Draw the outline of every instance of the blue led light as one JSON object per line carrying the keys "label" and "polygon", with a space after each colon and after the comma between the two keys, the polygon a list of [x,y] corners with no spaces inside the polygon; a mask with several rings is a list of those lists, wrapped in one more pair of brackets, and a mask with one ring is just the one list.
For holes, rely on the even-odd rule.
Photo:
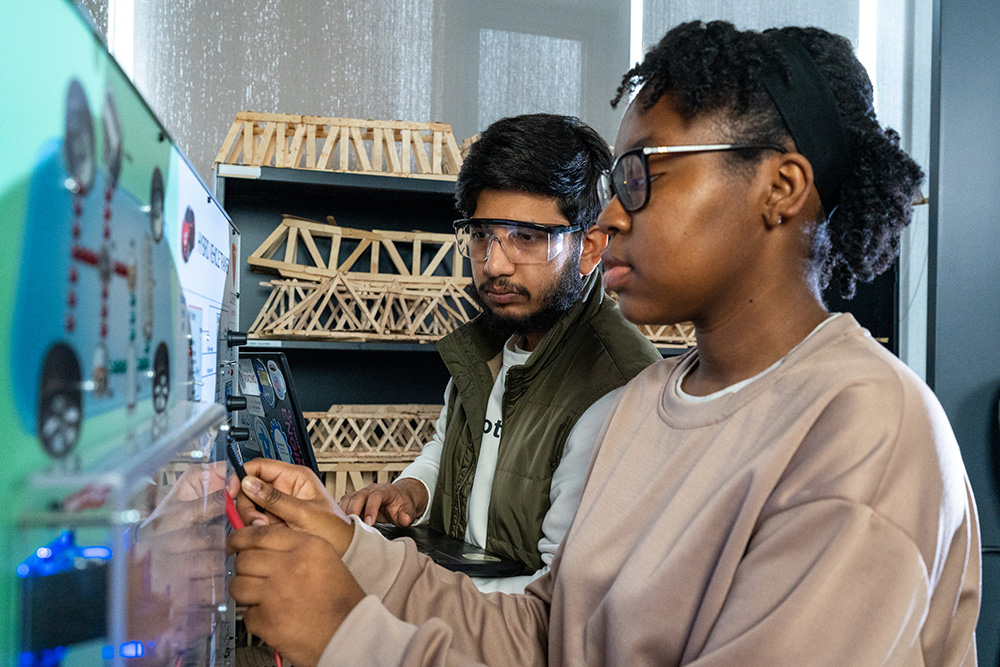
{"label": "blue led light", "polygon": [[33,554],[15,568],[19,577],[42,577],[74,569],[97,565],[99,561],[110,561],[113,555],[111,548],[102,545],[86,546],[77,546],[74,542],[74,534],[70,531],[64,531],[56,539],[45,545],[38,547]]}
{"label": "blue led light", "polygon": [[104,645],[101,649],[101,655],[102,659],[108,661],[114,659],[114,650],[113,646],[109,645]]}
{"label": "blue led light", "polygon": [[110,548],[102,546],[90,546],[81,548],[79,552],[80,557],[90,559],[110,560],[112,553]]}
{"label": "blue led light", "polygon": [[145,648],[141,642],[137,641],[123,643],[120,647],[119,652],[122,657],[127,658],[132,658],[143,657],[145,650]]}

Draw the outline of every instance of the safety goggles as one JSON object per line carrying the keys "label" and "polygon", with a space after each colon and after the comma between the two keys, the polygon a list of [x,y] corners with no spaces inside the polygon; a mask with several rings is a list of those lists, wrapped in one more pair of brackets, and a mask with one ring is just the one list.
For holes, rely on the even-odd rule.
{"label": "safety goggles", "polygon": [[609,205],[613,197],[617,196],[624,209],[629,212],[638,211],[648,203],[650,192],[649,155],[670,154],[674,155],[707,152],[749,150],[774,150],[784,153],[786,150],[776,145],[762,144],[705,144],[703,145],[690,145],[651,147],[641,147],[626,152],[615,159],[610,170],[603,171],[600,176],[598,192],[602,209]]}
{"label": "safety goggles", "polygon": [[582,225],[557,226],[502,219],[483,218],[457,219],[453,224],[460,253],[474,261],[487,261],[495,240],[499,243],[510,262],[517,264],[538,264],[547,262],[558,256],[568,245],[567,234],[582,230]]}

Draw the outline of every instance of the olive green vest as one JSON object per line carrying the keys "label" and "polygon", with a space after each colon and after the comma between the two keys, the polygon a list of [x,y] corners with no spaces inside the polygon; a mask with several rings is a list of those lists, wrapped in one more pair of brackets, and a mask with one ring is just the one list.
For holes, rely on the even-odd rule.
{"label": "olive green vest", "polygon": [[[566,440],[580,416],[599,398],[622,385],[661,357],[653,345],[623,317],[616,303],[604,293],[597,270],[588,279],[582,298],[547,333],[524,365],[509,368],[503,402],[503,425],[488,517],[486,549],[521,561],[527,574],[542,567],[537,545],[542,535],[542,521],[550,506],[549,495],[552,475],[560,462]],[[438,350],[453,379],[439,476],[429,519],[431,526],[462,540],[465,536],[469,497],[474,480],[488,400],[500,368],[505,340],[480,327],[475,319],[439,341]]]}

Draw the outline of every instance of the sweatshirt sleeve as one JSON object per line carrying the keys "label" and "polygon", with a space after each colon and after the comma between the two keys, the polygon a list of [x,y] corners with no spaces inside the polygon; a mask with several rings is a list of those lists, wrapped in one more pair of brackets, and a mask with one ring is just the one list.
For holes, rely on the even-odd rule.
{"label": "sweatshirt sleeve", "polygon": [[343,560],[368,596],[351,613],[326,648],[319,667],[357,664],[414,666],[423,665],[475,665],[484,662],[487,654],[495,664],[546,665],[549,602],[552,576],[547,576],[533,583],[531,595],[482,594],[467,576],[444,569],[417,551],[413,541],[406,538],[390,541],[354,519],[354,538]]}
{"label": "sweatshirt sleeve", "polygon": [[447,423],[448,401],[453,381],[449,378],[444,395],[444,404],[440,414],[435,423],[435,431],[430,440],[425,444],[417,458],[401,472],[397,479],[407,478],[414,479],[422,483],[427,491],[428,502],[425,511],[414,523],[415,526],[425,522],[430,514],[431,506],[436,489]]}
{"label": "sweatshirt sleeve", "polygon": [[452,632],[441,620],[433,619],[418,627],[400,620],[392,615],[374,596],[368,596],[361,601],[345,620],[334,639],[327,646],[316,667],[355,667],[359,665],[399,665],[403,667],[416,667],[424,665],[473,666],[482,664],[448,651]]}

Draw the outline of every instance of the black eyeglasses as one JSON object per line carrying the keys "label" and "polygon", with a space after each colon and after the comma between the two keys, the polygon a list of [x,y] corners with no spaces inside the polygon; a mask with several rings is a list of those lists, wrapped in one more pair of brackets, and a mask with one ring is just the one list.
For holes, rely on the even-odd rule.
{"label": "black eyeglasses", "polygon": [[610,170],[603,171],[599,180],[599,196],[602,209],[609,205],[613,197],[617,196],[624,209],[629,212],[638,211],[647,204],[650,195],[649,154],[683,154],[704,152],[750,150],[773,150],[785,153],[785,149],[777,145],[765,144],[707,144],[700,145],[665,146],[657,147],[641,147],[626,152],[615,159]]}
{"label": "black eyeglasses", "polygon": [[517,264],[540,264],[551,260],[563,252],[567,246],[565,240],[566,234],[582,230],[581,225],[558,226],[502,219],[483,218],[457,219],[453,224],[456,235],[458,249],[462,255],[476,261],[486,261],[492,249],[494,240],[498,241],[510,262]]}

